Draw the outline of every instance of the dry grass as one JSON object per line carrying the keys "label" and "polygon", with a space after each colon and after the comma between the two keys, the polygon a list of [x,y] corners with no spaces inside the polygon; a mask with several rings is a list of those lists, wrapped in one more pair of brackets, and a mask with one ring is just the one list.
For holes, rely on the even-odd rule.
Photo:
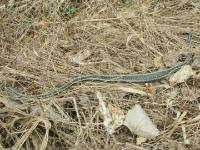
{"label": "dry grass", "polygon": [[[137,72],[146,72],[158,69],[153,62],[155,58],[162,57],[164,66],[169,66],[175,64],[180,56],[187,53],[186,33],[190,31],[194,32],[194,50],[195,56],[200,56],[200,2],[196,0],[139,0],[135,2],[128,0],[115,0],[111,1],[97,0],[84,1],[80,0],[34,0],[6,0],[0,2],[0,75],[2,84],[28,94],[37,94],[59,86],[74,77],[84,74],[121,74]],[[19,99],[13,94],[1,90],[0,105],[0,148],[25,149],[157,149],[200,149],[200,121],[193,119],[199,115],[200,89],[200,79],[190,79],[185,83],[165,88],[168,82],[154,83],[149,86],[157,91],[150,97],[136,95],[117,90],[118,87],[145,87],[145,85],[127,84],[118,83],[114,84],[102,83],[82,83],[72,88],[61,96],[50,98],[44,101],[34,99],[30,101]],[[126,111],[131,108],[134,104],[139,103],[148,113],[150,117],[162,132],[160,136],[135,147],[134,136],[124,127],[120,128],[112,138],[108,136],[102,124],[102,120],[97,110],[98,102],[95,91],[99,91],[106,97],[106,101]],[[184,144],[183,132],[184,128],[190,144]],[[176,118],[178,114],[182,115],[182,121],[177,122]]]}

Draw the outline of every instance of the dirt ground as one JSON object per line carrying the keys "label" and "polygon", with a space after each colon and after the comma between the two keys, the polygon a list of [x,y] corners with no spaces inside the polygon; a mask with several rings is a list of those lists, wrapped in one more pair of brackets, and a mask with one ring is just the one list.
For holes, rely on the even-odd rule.
{"label": "dirt ground", "polygon": [[[0,149],[42,149],[78,149],[82,150],[89,149],[104,149],[166,150],[195,150],[200,149],[200,81],[199,69],[200,51],[200,0],[140,0],[134,1],[126,0],[4,0],[0,2],[0,81],[1,85],[0,96]],[[187,38],[187,32],[193,32],[193,57],[195,61],[191,66],[197,77],[191,77],[182,83],[171,84],[168,78],[157,82],[146,84],[94,82],[79,83],[60,95],[44,99],[29,99],[21,98],[15,93],[5,89],[12,88],[15,92],[34,95],[43,93],[61,86],[73,78],[81,75],[96,74],[102,75],[140,73],[151,72],[172,66],[185,59],[188,47]],[[160,131],[160,135],[155,138],[136,145],[137,136],[124,125],[116,129],[112,136],[108,134],[103,124],[103,119],[98,109],[99,103],[97,96],[98,91],[104,96],[106,103],[121,109],[125,113],[136,104],[140,104]],[[151,94],[142,95],[120,90],[122,87],[138,89]]]}

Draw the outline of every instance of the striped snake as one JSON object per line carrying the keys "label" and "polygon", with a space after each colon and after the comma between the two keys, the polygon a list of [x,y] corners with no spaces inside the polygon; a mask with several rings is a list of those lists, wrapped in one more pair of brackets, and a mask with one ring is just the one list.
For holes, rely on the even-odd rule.
{"label": "striped snake", "polygon": [[60,87],[56,89],[43,94],[35,95],[26,95],[19,93],[13,89],[8,87],[6,87],[6,89],[14,93],[19,97],[26,98],[34,98],[43,99],[51,97],[56,96],[66,91],[75,84],[85,81],[94,81],[113,82],[119,82],[138,83],[145,83],[157,81],[165,78],[169,76],[177,71],[183,66],[188,64],[191,63],[192,59],[192,33],[189,33],[188,35],[188,39],[189,45],[187,57],[184,61],[179,63],[174,66],[170,67],[170,68],[157,71],[151,73],[139,74],[118,75],[89,75],[77,77],[68,82],[64,84]]}

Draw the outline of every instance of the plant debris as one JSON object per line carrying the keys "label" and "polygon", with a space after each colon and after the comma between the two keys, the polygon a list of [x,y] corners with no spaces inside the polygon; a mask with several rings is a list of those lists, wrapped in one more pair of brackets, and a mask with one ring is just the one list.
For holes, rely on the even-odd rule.
{"label": "plant debris", "polygon": [[[0,135],[0,149],[78,149],[82,150],[87,149],[158,149],[200,149],[200,130],[199,126],[200,96],[200,76],[198,59],[200,50],[200,1],[196,0],[141,0],[137,1],[127,0],[90,0],[84,1],[76,0],[0,0],[0,7]],[[17,96],[10,91],[4,90],[8,87],[24,94],[42,94],[59,87],[77,76],[86,75],[137,74],[151,72],[173,66],[187,55],[188,44],[187,37],[187,32],[193,32],[193,51],[194,61],[191,67],[185,66],[175,74],[179,74],[169,86],[166,80],[148,84],[122,83],[90,82],[78,83],[60,95],[46,99],[28,99]],[[140,104],[161,133],[156,137],[144,142],[138,136],[138,142],[133,141],[133,132],[120,126],[127,111],[129,112],[135,104]],[[97,90],[103,95],[102,102],[97,95]],[[99,110],[99,105],[105,113],[105,117]],[[108,132],[113,133],[111,138]],[[194,70],[196,75],[192,76]],[[182,72],[185,68],[187,72]]]}

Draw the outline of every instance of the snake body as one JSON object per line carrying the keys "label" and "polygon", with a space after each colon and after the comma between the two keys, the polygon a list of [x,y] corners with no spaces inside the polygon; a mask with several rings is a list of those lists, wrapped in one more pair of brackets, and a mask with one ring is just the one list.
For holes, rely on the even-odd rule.
{"label": "snake body", "polygon": [[118,75],[89,75],[77,77],[71,80],[55,90],[47,92],[47,93],[36,95],[27,95],[21,94],[12,89],[9,88],[9,89],[20,97],[27,98],[34,98],[43,99],[59,95],[60,94],[67,90],[74,85],[80,82],[88,81],[92,81],[111,82],[119,82],[138,83],[145,83],[157,81],[165,78],[169,76],[177,71],[183,66],[191,63],[192,59],[192,51],[191,53],[192,45],[192,33],[189,33],[188,36],[189,45],[187,57],[184,61],[177,64],[167,69],[160,70],[155,72],[142,74],[138,74]]}

